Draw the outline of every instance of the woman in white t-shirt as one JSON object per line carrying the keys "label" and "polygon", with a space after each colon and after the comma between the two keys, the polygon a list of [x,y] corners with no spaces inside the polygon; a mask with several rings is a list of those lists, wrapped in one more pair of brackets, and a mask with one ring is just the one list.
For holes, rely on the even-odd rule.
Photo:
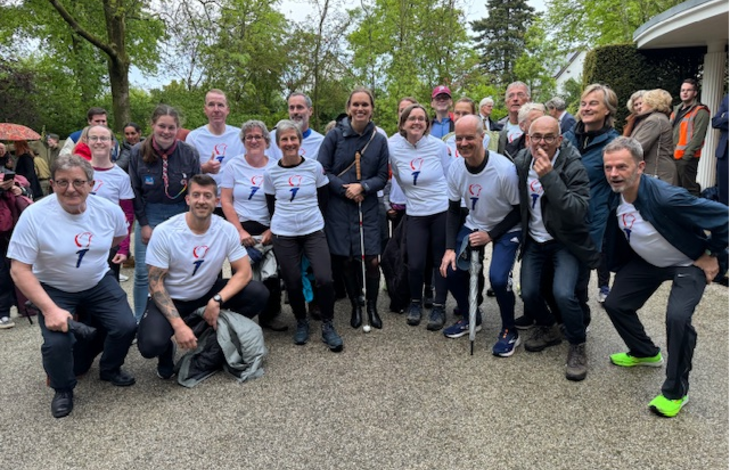
{"label": "woman in white t-shirt", "polygon": [[[261,258],[261,252],[254,247],[258,244],[266,246],[271,244],[272,236],[270,228],[271,221],[263,189],[264,171],[277,163],[264,154],[270,145],[270,135],[264,123],[257,120],[249,120],[242,125],[240,135],[245,151],[243,155],[233,156],[223,170],[221,176],[221,206],[226,219],[237,229],[242,245],[246,247],[252,262]],[[269,299],[266,309],[258,316],[261,326],[277,331],[285,331],[288,327],[276,319],[280,311],[280,283],[277,276],[262,281],[269,291]]]}
{"label": "woman in white t-shirt", "polygon": [[319,161],[300,156],[299,151],[303,137],[300,128],[291,121],[283,121],[277,125],[276,139],[283,157],[274,165],[267,168],[264,177],[264,189],[271,218],[274,250],[280,265],[280,271],[286,285],[290,305],[297,321],[297,326],[294,338],[295,345],[305,345],[309,339],[309,326],[303,291],[302,270],[302,257],[307,256],[313,270],[317,287],[322,320],[322,339],[333,352],[340,352],[343,348],[342,340],[335,330],[333,323],[334,307],[334,293],[329,250],[324,232],[324,221],[323,214],[326,210],[329,181]]}
{"label": "woman in white t-shirt", "polygon": [[[446,173],[451,160],[446,144],[429,133],[430,124],[426,110],[422,105],[415,104],[405,109],[399,119],[399,133],[389,139],[390,158],[393,175],[406,196],[406,210],[408,233],[407,253],[411,302],[407,317],[407,323],[412,326],[420,324],[422,313],[422,298],[424,278],[424,271],[429,254],[436,260],[442,259],[445,248],[445,233],[446,215],[449,203],[447,192]],[[445,322],[445,305],[447,293],[446,278],[434,274],[435,294],[434,304],[427,327],[431,331],[441,330]]]}
{"label": "woman in white t-shirt", "polygon": [[119,282],[121,264],[128,258],[130,246],[130,236],[134,219],[134,209],[133,205],[134,195],[128,174],[111,161],[111,152],[113,144],[113,137],[110,129],[106,126],[96,125],[89,128],[86,139],[91,152],[91,164],[94,170],[94,184],[91,194],[104,198],[120,206],[124,212],[128,225],[128,235],[118,247],[111,249],[110,254],[109,265]]}

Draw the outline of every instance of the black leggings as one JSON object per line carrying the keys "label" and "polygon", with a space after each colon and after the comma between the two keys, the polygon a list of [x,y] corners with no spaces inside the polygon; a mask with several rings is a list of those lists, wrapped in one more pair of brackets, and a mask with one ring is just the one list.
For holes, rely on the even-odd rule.
{"label": "black leggings", "polygon": [[[425,270],[430,252],[434,265],[440,265],[445,249],[446,235],[445,231],[446,221],[446,210],[445,212],[427,216],[407,216],[408,232],[407,248],[410,292],[412,301],[420,301],[422,297]],[[447,283],[445,278],[438,274],[434,275],[435,297],[434,302],[441,305],[445,305],[447,293]]]}
{"label": "black leggings", "polygon": [[329,250],[323,229],[318,231],[305,235],[292,237],[273,235],[273,241],[274,249],[280,268],[281,275],[285,283],[291,307],[296,319],[303,320],[307,317],[303,288],[301,262],[304,255],[310,262],[314,275],[322,321],[332,321],[334,314],[334,293]]}
{"label": "black leggings", "polygon": [[[344,279],[348,297],[351,301],[355,301],[361,295],[363,283],[362,274],[362,269],[360,265],[360,261],[358,257],[350,257],[346,256],[332,255],[334,263],[340,268],[342,277]],[[379,282],[380,275],[378,255],[366,255],[365,260],[366,278],[375,282]],[[368,296],[372,299],[377,297],[377,292],[368,291]]]}

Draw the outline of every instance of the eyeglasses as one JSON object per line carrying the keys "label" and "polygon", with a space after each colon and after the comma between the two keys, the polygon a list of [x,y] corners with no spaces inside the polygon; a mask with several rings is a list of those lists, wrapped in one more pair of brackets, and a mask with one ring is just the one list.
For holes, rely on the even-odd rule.
{"label": "eyeglasses", "polygon": [[102,142],[106,142],[111,140],[111,138],[107,136],[88,136],[88,141],[92,142],[96,142],[98,141]]}
{"label": "eyeglasses", "polygon": [[558,136],[550,134],[546,135],[536,134],[534,134],[529,136],[532,142],[537,143],[542,140],[543,141],[548,145],[552,144],[556,142],[558,138]]}
{"label": "eyeglasses", "polygon": [[518,98],[523,99],[527,97],[527,95],[523,92],[518,92],[516,93],[511,93],[507,95],[507,99],[509,100],[514,98]]}
{"label": "eyeglasses", "polygon": [[244,140],[248,141],[263,140],[265,136],[261,135],[246,135],[244,139]]}
{"label": "eyeglasses", "polygon": [[73,180],[72,182],[65,180],[62,180],[58,181],[54,181],[54,185],[59,187],[60,188],[65,189],[70,185],[68,184],[72,184],[75,189],[81,189],[89,182],[86,180]]}
{"label": "eyeglasses", "polygon": [[439,101],[447,101],[451,99],[451,96],[444,94],[440,94],[433,98],[434,100]]}

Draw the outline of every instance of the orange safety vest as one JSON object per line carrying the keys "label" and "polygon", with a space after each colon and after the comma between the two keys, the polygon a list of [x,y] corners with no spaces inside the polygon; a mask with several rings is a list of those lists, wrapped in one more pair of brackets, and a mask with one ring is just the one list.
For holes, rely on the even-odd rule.
{"label": "orange safety vest", "polygon": [[[679,160],[684,156],[686,147],[691,140],[694,133],[694,120],[699,110],[704,108],[709,114],[709,108],[703,105],[696,105],[691,111],[684,115],[684,116],[680,122],[679,135],[679,139],[674,152],[674,159]],[[699,158],[701,154],[702,147],[704,146],[704,140],[703,138],[702,146],[695,152],[694,157]],[[669,119],[674,120],[675,114],[674,111]]]}

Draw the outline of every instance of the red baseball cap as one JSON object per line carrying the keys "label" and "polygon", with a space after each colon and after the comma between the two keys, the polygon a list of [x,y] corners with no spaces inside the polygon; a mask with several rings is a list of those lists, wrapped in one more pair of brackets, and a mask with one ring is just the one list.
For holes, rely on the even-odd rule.
{"label": "red baseball cap", "polygon": [[442,85],[438,85],[440,86],[435,87],[432,92],[432,99],[436,97],[437,95],[442,94],[447,94],[450,98],[452,95],[450,89],[446,86]]}

